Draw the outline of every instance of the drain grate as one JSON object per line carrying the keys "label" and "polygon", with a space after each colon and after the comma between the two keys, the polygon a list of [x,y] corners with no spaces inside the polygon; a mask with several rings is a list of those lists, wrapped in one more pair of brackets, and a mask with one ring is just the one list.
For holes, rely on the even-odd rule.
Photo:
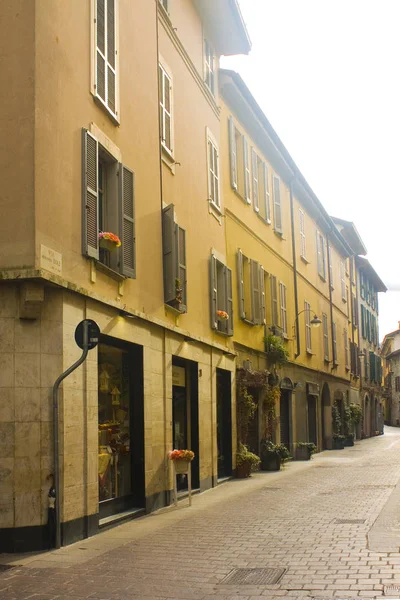
{"label": "drain grate", "polygon": [[285,568],[256,568],[252,569],[238,568],[231,571],[225,579],[220,582],[221,584],[238,585],[246,584],[255,585],[270,585],[278,583],[286,570]]}
{"label": "drain grate", "polygon": [[334,522],[334,524],[363,524],[367,521],[364,519],[336,519]]}

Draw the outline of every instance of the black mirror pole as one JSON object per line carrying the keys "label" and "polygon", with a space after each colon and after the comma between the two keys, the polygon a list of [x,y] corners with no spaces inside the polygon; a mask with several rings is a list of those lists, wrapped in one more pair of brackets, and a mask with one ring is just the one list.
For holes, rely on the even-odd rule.
{"label": "black mirror pole", "polygon": [[61,382],[84,362],[88,353],[88,346],[89,338],[88,325],[87,321],[84,321],[83,338],[83,352],[80,358],[68,369],[58,377],[53,387],[53,442],[54,484],[56,497],[55,498],[55,518],[56,516],[55,548],[58,549],[61,547],[61,538],[60,489],[60,476],[59,453],[59,421],[58,398],[58,393]]}

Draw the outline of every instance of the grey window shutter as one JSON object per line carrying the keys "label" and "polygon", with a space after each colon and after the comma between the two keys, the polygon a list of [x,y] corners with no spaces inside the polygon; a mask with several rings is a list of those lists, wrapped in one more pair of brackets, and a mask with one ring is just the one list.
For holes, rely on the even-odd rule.
{"label": "grey window shutter", "polygon": [[215,256],[211,254],[210,261],[210,306],[211,328],[216,329],[218,328],[217,315],[216,313],[217,309],[217,260]]}
{"label": "grey window shutter", "polygon": [[249,151],[249,147],[247,139],[245,136],[242,136],[243,142],[244,167],[244,189],[245,199],[248,204],[252,203],[251,202],[251,196],[250,187],[251,189],[250,180],[250,174]]}
{"label": "grey window shutter", "polygon": [[134,202],[134,172],[120,162],[119,167],[119,204],[120,226],[120,235],[122,244],[120,248],[120,272],[127,277],[135,278],[136,255],[135,240]]}
{"label": "grey window shutter", "polygon": [[261,323],[266,323],[266,311],[265,290],[265,272],[263,266],[260,266],[259,270],[260,282],[260,292],[261,314]]}
{"label": "grey window shutter", "polygon": [[226,288],[226,295],[227,293],[226,301],[226,305],[227,311],[229,318],[226,322],[226,333],[231,336],[233,333],[233,304],[232,281],[232,274],[231,269],[225,266]]}
{"label": "grey window shutter", "polygon": [[239,308],[239,314],[241,319],[245,319],[246,316],[245,311],[244,285],[243,274],[243,255],[242,251],[238,248],[237,257],[237,268],[238,286]]}
{"label": "grey window shutter", "polygon": [[261,324],[261,317],[260,286],[259,265],[257,261],[251,260],[250,263],[251,283],[252,295],[252,319],[255,325]]}
{"label": "grey window shutter", "polygon": [[237,190],[238,186],[237,177],[237,151],[236,146],[235,127],[234,122],[232,116],[229,119],[229,133],[230,155],[230,159],[231,181],[231,185],[233,189]]}
{"label": "grey window shutter", "polygon": [[98,221],[98,142],[86,129],[82,129],[82,177],[83,181],[82,190],[82,253],[87,256],[97,259],[99,258]]}
{"label": "grey window shutter", "polygon": [[253,204],[255,212],[259,212],[259,193],[258,170],[258,165],[257,154],[253,147],[251,152],[252,158],[252,175],[253,197]]}
{"label": "grey window shutter", "polygon": [[282,220],[281,207],[280,184],[280,178],[274,175],[273,180],[273,187],[274,209],[274,228],[278,233],[282,233]]}
{"label": "grey window shutter", "polygon": [[186,310],[187,304],[187,277],[186,254],[186,233],[185,229],[176,224],[175,228],[177,244],[177,256],[178,260],[177,265],[177,276],[179,280],[182,291],[182,298],[183,304]]}
{"label": "grey window shutter", "polygon": [[174,211],[174,205],[172,204],[163,209],[162,218],[163,257],[164,301],[167,303],[175,300],[176,294],[175,277],[176,279],[176,253],[175,234]]}
{"label": "grey window shutter", "polygon": [[278,326],[278,310],[277,287],[277,280],[276,276],[271,275],[270,277],[271,291],[271,298],[272,320],[272,324]]}

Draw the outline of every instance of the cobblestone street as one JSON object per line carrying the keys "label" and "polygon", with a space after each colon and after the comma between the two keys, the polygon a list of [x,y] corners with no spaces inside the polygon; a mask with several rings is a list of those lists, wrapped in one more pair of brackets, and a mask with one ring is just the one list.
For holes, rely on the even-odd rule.
{"label": "cobblestone street", "polygon": [[[384,436],[357,442],[355,446],[341,451],[327,451],[316,456],[309,462],[290,463],[279,473],[260,473],[247,480],[234,480],[195,497],[191,509],[183,499],[177,509],[173,507],[107,531],[91,539],[45,554],[24,556],[0,555],[1,565],[13,564],[14,568],[0,572],[0,600],[64,600],[68,599],[115,600],[170,600],[174,599],[189,600],[248,600],[303,597],[320,598],[332,597],[352,598],[400,597],[400,534],[399,520],[400,430],[386,427]],[[256,579],[257,572],[245,583],[223,583],[233,569],[244,569],[281,569],[285,571],[276,584],[268,584]]]}

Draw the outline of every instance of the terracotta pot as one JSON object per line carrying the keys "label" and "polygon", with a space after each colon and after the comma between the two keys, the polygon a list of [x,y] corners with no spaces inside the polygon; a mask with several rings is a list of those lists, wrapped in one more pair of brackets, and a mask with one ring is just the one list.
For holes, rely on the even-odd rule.
{"label": "terracotta pot", "polygon": [[247,478],[250,476],[251,472],[251,464],[249,463],[242,463],[241,465],[236,467],[236,469],[235,474],[236,478]]}

